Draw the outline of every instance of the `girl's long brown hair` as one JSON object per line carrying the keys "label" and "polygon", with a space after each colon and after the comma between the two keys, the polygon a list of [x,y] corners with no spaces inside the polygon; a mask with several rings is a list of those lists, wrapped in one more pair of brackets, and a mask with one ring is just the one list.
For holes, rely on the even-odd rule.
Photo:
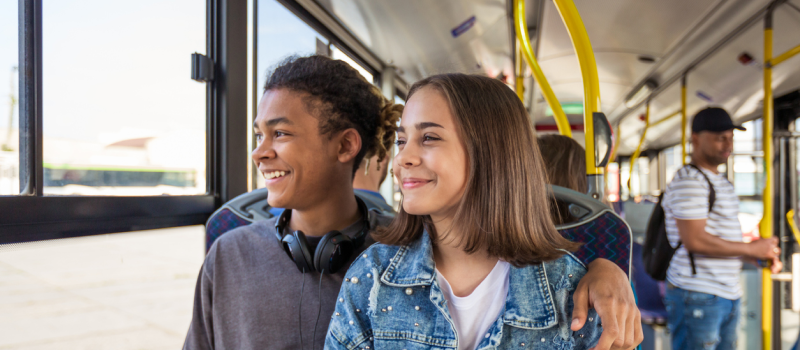
{"label": "girl's long brown hair", "polygon": [[555,259],[564,253],[558,249],[573,250],[578,246],[564,238],[556,231],[550,216],[543,164],[532,125],[524,107],[514,92],[500,81],[482,76],[459,74],[444,74],[429,77],[414,84],[407,95],[409,99],[422,88],[429,88],[439,92],[448,101],[461,139],[467,152],[469,170],[465,192],[454,215],[453,226],[445,234],[436,232],[429,216],[410,215],[401,206],[398,214],[390,226],[377,232],[374,239],[384,244],[407,245],[420,238],[423,229],[427,229],[434,243],[442,241],[452,232],[460,232],[459,242],[466,252],[471,253],[483,250],[516,266],[522,266]]}

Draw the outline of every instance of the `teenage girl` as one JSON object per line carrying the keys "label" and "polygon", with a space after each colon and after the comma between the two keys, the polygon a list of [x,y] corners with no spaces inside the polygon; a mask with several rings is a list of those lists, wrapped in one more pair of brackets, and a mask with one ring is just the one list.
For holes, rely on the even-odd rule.
{"label": "teenage girl", "polygon": [[[393,163],[393,173],[402,189],[403,199],[400,212],[389,227],[376,233],[377,244],[365,250],[348,271],[330,324],[326,349],[419,349],[444,348],[471,349],[589,348],[597,344],[602,330],[597,314],[591,309],[583,327],[571,327],[574,291],[587,268],[569,252],[578,246],[561,237],[554,227],[549,214],[544,172],[534,133],[524,108],[514,93],[500,81],[485,77],[456,74],[429,77],[412,86],[398,132],[399,152]],[[642,339],[639,333],[622,331],[630,336],[629,348]],[[622,323],[635,330],[636,317]]]}

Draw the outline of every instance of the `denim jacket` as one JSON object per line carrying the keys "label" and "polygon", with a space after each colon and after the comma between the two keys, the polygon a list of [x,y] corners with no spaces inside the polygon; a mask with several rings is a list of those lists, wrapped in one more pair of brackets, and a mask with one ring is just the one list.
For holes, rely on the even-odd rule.
{"label": "denim jacket", "polygon": [[[442,292],[436,280],[431,240],[426,232],[420,239],[408,246],[372,245],[356,259],[346,274],[329,328],[324,349],[457,349],[457,334]],[[509,275],[509,290],[504,308],[476,349],[587,349],[596,345],[602,330],[596,311],[590,310],[585,326],[578,332],[570,331],[573,291],[587,270],[575,257],[568,253],[557,260],[518,268],[512,266]]]}

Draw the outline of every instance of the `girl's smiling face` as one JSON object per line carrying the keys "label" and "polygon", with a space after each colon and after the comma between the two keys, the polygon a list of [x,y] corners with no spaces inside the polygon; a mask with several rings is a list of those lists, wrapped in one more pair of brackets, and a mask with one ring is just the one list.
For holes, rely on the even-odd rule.
{"label": "girl's smiling face", "polygon": [[397,141],[399,151],[394,160],[394,175],[400,185],[403,196],[403,208],[409,215],[430,215],[432,219],[452,217],[465,191],[468,173],[468,157],[448,102],[440,92],[430,87],[425,87],[413,95],[406,104],[398,130]]}

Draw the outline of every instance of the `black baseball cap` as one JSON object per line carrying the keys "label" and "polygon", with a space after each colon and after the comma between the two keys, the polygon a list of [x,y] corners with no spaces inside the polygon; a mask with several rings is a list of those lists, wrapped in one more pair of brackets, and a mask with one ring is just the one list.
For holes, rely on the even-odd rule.
{"label": "black baseball cap", "polygon": [[716,107],[709,107],[697,113],[694,117],[692,123],[692,132],[697,133],[702,131],[719,132],[735,129],[744,131],[746,130],[743,126],[733,124],[731,117],[724,109]]}

